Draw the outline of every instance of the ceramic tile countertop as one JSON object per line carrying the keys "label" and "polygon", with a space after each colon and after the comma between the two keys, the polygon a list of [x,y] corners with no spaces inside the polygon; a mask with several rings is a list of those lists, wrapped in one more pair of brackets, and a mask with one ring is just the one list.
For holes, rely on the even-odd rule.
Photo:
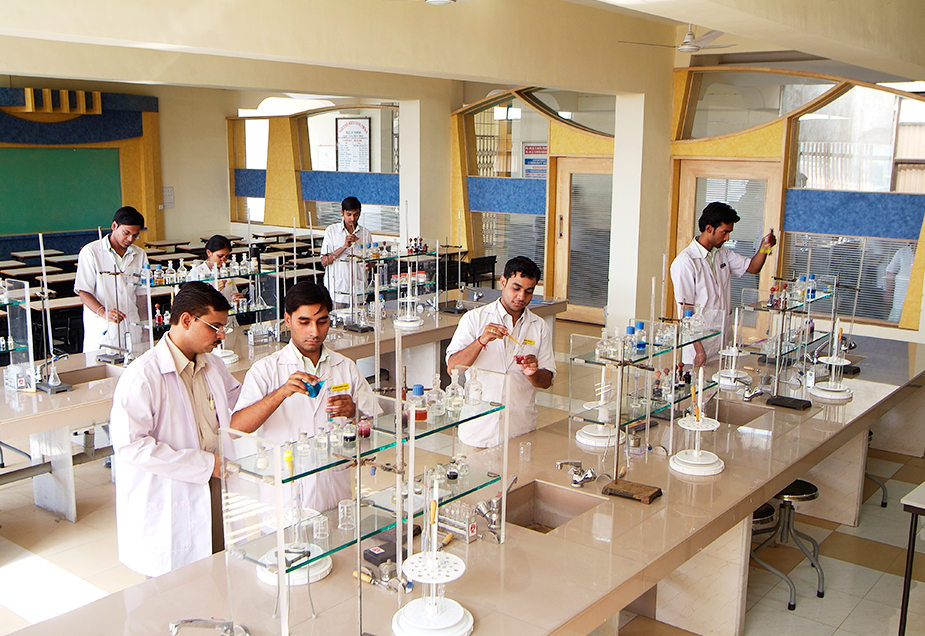
{"label": "ceramic tile countertop", "polygon": [[[664,494],[650,505],[619,498],[601,497],[599,504],[544,535],[509,523],[503,546],[481,540],[469,545],[454,543],[447,549],[467,562],[467,573],[447,586],[446,595],[471,610],[479,633],[585,635],[738,524],[774,494],[860,434],[890,406],[898,385],[858,379],[846,381],[854,392],[854,401],[845,407],[813,408],[803,413],[770,408],[762,404],[744,405],[720,401],[720,416],[737,421],[705,436],[704,449],[716,451],[726,464],[725,472],[713,477],[685,477],[668,470],[668,457],[651,454],[632,458],[628,474],[630,480],[660,487]],[[276,593],[254,581],[252,589],[235,591],[234,613],[229,607],[225,579],[226,568],[253,567],[245,562],[219,555],[113,595],[58,618],[22,630],[25,635],[69,633],[158,633],[169,621],[182,618],[224,616],[255,628],[271,613]],[[581,460],[584,466],[610,472],[613,458],[581,450],[573,438],[581,424],[566,420],[522,437],[509,444],[509,472],[518,475],[518,488],[538,479],[568,491],[569,473],[555,470],[556,460]],[[311,587],[316,619],[307,603],[294,601],[291,613],[293,634],[352,633],[356,619],[356,584],[349,574],[357,567],[353,549],[334,554],[333,574]],[[390,634],[390,620],[397,608],[420,594],[390,595],[369,587],[363,589],[364,632]],[[470,456],[473,467],[500,471],[502,448]],[[908,381],[925,370],[914,354],[899,372]],[[667,444],[669,426],[663,422],[651,431],[653,443]],[[532,461],[519,463],[519,442],[532,442]],[[603,482],[585,484],[582,494],[597,495]],[[684,436],[676,430],[674,438],[678,443]]]}

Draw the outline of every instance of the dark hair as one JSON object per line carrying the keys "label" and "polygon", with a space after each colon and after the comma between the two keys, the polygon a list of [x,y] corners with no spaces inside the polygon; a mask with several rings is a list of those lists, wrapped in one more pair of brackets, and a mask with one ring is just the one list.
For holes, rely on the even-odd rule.
{"label": "dark hair", "polygon": [[232,249],[230,241],[225,236],[219,235],[214,235],[206,242],[205,249],[209,252],[215,252],[223,249],[227,249],[230,251]]}
{"label": "dark hair", "polygon": [[217,311],[229,311],[231,307],[227,299],[218,291],[210,285],[200,281],[191,281],[183,284],[174,298],[171,308],[170,325],[177,325],[182,314],[187,313],[195,317],[199,317],[208,313],[210,309]]}
{"label": "dark hair", "polygon": [[518,256],[509,260],[505,265],[503,274],[504,278],[509,279],[518,274],[525,278],[533,279],[539,281],[541,277],[541,271],[537,264],[529,258],[522,256]]}
{"label": "dark hair", "polygon": [[352,196],[348,196],[342,201],[341,208],[342,211],[357,211],[361,210],[361,204],[358,198]]}
{"label": "dark hair", "polygon": [[741,220],[735,209],[723,202],[710,202],[703,210],[699,222],[699,228],[701,232],[705,232],[708,225],[717,228],[722,224],[733,224]]}
{"label": "dark hair", "polygon": [[285,309],[288,314],[292,315],[302,306],[320,304],[324,306],[329,312],[333,310],[333,303],[330,295],[327,289],[322,285],[317,284],[311,281],[302,281],[292,286],[287,293],[285,297]]}
{"label": "dark hair", "polygon": [[124,225],[137,226],[144,228],[145,221],[143,216],[132,206],[123,206],[116,211],[113,218],[113,222],[119,226]]}

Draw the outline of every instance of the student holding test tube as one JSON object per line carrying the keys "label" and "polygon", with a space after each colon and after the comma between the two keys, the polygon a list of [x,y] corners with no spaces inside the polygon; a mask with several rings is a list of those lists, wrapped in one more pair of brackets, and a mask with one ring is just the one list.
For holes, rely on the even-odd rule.
{"label": "student holding test tube", "polygon": [[[304,432],[313,437],[322,432],[331,417],[352,418],[359,415],[376,416],[380,411],[375,394],[353,361],[323,346],[330,327],[331,297],[326,288],[309,281],[303,281],[293,286],[285,296],[285,321],[291,332],[291,341],[286,347],[254,363],[246,375],[231,423],[232,428],[250,433],[262,428],[258,435],[279,443],[295,440]],[[303,505],[322,511],[337,507],[339,500],[351,498],[350,471],[334,469],[304,479]]]}

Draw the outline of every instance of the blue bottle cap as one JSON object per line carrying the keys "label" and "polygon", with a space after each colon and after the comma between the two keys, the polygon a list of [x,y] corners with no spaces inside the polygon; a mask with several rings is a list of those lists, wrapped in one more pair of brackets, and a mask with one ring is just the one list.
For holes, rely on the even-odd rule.
{"label": "blue bottle cap", "polygon": [[693,315],[693,310],[689,309],[688,309],[684,311],[684,316],[687,317],[692,317]]}
{"label": "blue bottle cap", "polygon": [[636,330],[640,330],[638,331],[644,330],[644,321],[636,321],[636,325],[635,326]]}
{"label": "blue bottle cap", "polygon": [[416,396],[423,396],[424,394],[424,390],[423,385],[419,384],[415,384],[412,388],[412,394]]}
{"label": "blue bottle cap", "polygon": [[801,282],[805,282],[806,281],[806,277],[805,275],[801,275],[799,278],[800,283]]}
{"label": "blue bottle cap", "polygon": [[815,278],[815,274],[810,274],[809,277],[810,280],[814,280]]}
{"label": "blue bottle cap", "polygon": [[626,335],[634,335],[635,333],[635,328],[631,326],[627,326],[629,327],[626,327]]}

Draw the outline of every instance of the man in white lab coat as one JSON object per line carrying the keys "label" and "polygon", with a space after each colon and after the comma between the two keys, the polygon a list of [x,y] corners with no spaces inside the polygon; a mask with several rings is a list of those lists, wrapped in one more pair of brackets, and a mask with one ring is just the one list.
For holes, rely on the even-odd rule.
{"label": "man in white lab coat", "polygon": [[[503,401],[510,412],[510,436],[515,437],[536,429],[537,414],[535,403],[536,388],[549,388],[556,372],[552,338],[545,321],[531,312],[528,307],[541,274],[538,266],[528,257],[515,257],[507,262],[500,280],[501,296],[498,300],[464,314],[447,349],[448,372],[458,365],[507,374],[510,388],[507,397],[502,395],[504,382],[499,382],[497,376],[479,375],[483,388],[482,399],[486,401]],[[501,429],[503,412],[484,416],[460,425],[458,429],[459,438],[465,444],[482,449],[502,443]]]}
{"label": "man in white lab coat", "polygon": [[359,254],[362,246],[371,242],[371,235],[366,228],[359,225],[361,210],[361,202],[355,197],[351,196],[343,199],[341,212],[343,220],[326,228],[321,249],[321,263],[325,270],[324,280],[325,286],[339,307],[349,305],[351,290],[356,297],[365,295],[367,280],[366,268],[362,260],[357,260],[351,257]]}
{"label": "man in white lab coat", "polygon": [[[126,206],[116,210],[110,233],[84,246],[79,254],[74,290],[83,302],[84,352],[99,350],[103,344],[125,347],[125,335],[131,323],[139,321],[136,300],[136,287],[131,279],[133,275],[140,275],[148,261],[144,251],[133,245],[144,226],[144,217],[132,206]],[[132,337],[140,337],[140,331]]]}
{"label": "man in white lab coat", "polygon": [[239,396],[240,386],[219,358],[209,352],[224,339],[230,305],[221,293],[203,282],[184,283],[171,306],[171,328],[155,347],[134,361],[120,378],[114,394],[110,425],[115,456],[117,533],[120,561],[133,570],[152,578],[206,557],[223,548],[218,427],[230,425],[231,408]]}
{"label": "man in white lab coat", "polygon": [[[232,419],[231,428],[251,433],[262,427],[261,437],[277,442],[296,441],[303,431],[313,437],[331,425],[334,417],[354,418],[363,415],[372,417],[380,412],[375,394],[353,361],[323,345],[330,326],[331,296],[325,288],[310,281],[302,281],[293,286],[285,296],[285,321],[291,332],[291,342],[282,349],[254,363],[247,373]],[[336,507],[339,501],[351,497],[350,472],[341,468],[326,471],[300,480],[303,506],[323,511]],[[316,397],[310,398],[306,383],[314,385],[324,382]]]}
{"label": "man in white lab coat", "polygon": [[[746,273],[758,274],[765,263],[767,255],[776,242],[773,230],[763,237],[758,252],[750,259],[722,247],[740,218],[735,210],[726,203],[712,202],[705,207],[699,220],[700,233],[672,262],[670,270],[676,302],[684,308],[693,308],[696,304],[702,308],[705,330],[729,329],[731,311],[730,288],[731,274],[740,277]],[[682,361],[696,368],[716,359],[722,344],[718,336],[686,347],[682,353]]]}

